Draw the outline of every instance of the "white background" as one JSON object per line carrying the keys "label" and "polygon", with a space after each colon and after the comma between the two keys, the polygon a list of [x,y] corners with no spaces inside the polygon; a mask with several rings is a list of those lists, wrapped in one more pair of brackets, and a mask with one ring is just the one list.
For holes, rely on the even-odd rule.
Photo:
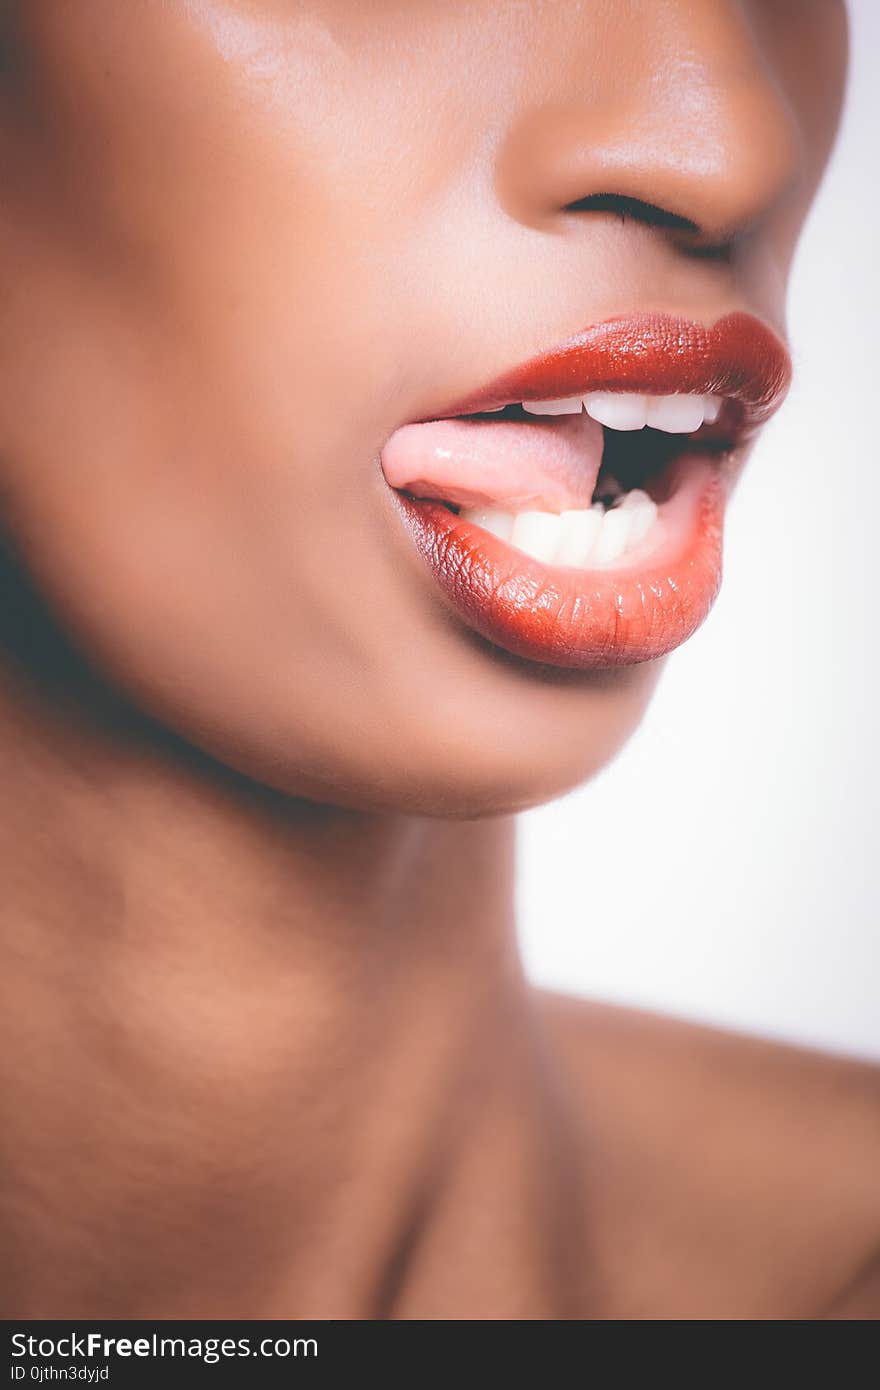
{"label": "white background", "polygon": [[724,589],[706,626],[671,659],[642,727],[611,767],[584,789],[520,818],[519,908],[524,952],[532,979],[552,988],[619,1001],[880,1059],[880,744],[875,727],[880,701],[878,554],[880,547],[880,385],[878,259],[880,255],[880,2],[857,0],[851,4],[852,52],[847,108],[835,155],[803,237],[792,283],[789,318],[796,373],[794,391],[753,455],[728,514]]}

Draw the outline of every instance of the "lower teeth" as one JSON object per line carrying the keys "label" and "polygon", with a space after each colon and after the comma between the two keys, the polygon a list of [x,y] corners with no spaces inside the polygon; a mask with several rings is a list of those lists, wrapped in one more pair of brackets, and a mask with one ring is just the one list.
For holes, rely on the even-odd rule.
{"label": "lower teeth", "polygon": [[507,512],[499,508],[481,506],[461,508],[460,514],[463,519],[481,527],[533,558],[545,563],[577,567],[609,565],[640,546],[654,525],[658,514],[657,504],[641,488],[613,496],[610,489],[602,498],[611,504],[607,510],[601,499],[585,509],[574,509],[556,513],[540,511]]}

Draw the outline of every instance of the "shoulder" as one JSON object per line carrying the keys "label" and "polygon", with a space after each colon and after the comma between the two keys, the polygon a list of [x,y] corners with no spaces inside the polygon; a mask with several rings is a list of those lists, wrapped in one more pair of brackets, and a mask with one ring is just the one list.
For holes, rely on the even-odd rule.
{"label": "shoulder", "polygon": [[586,1200],[601,1199],[604,1211],[617,1213],[614,1245],[621,1229],[670,1289],[690,1281],[711,1308],[744,1307],[743,1316],[864,1317],[880,1314],[880,1066],[617,1006],[541,993],[540,1006],[547,1036],[582,1119],[585,1151],[598,1159],[586,1179]]}

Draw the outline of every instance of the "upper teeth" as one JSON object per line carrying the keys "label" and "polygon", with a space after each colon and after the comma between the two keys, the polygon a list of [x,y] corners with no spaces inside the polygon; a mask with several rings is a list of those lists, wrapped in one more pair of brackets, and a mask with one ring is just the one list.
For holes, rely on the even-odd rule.
{"label": "upper teeth", "polygon": [[521,403],[526,412],[539,415],[557,415],[579,413],[583,409],[598,422],[615,430],[626,431],[642,429],[647,426],[667,433],[691,433],[699,429],[704,422],[715,423],[723,403],[722,398],[712,395],[679,394],[665,395],[651,395],[614,392],[595,392],[584,396]]}

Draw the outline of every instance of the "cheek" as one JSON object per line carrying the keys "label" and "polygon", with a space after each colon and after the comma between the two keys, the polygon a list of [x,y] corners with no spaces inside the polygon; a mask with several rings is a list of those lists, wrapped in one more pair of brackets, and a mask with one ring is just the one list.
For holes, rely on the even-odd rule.
{"label": "cheek", "polygon": [[[516,809],[566,790],[607,762],[637,723],[658,672],[652,666],[576,680],[537,673],[488,651],[448,617],[393,518],[375,457],[405,398],[408,363],[437,336],[406,307],[425,300],[416,269],[395,251],[411,239],[411,213],[425,198],[411,177],[398,204],[369,159],[404,143],[383,127],[374,141],[328,122],[320,144],[321,76],[337,58],[296,33],[304,86],[282,121],[262,102],[272,82],[237,84],[245,68],[219,59],[215,36],[175,28],[164,7],[138,5],[138,44],[119,43],[120,9],[108,0],[90,0],[94,26],[66,23],[62,11],[41,5],[43,62],[58,61],[46,110],[45,144],[23,158],[18,221],[2,227],[7,267],[16,270],[0,361],[4,518],[19,555],[75,642],[139,707],[231,766],[284,791],[350,805],[408,807],[432,814],[471,815]],[[377,105],[362,95],[338,106],[354,124]],[[338,150],[365,149],[364,158],[342,167]]]}
{"label": "cheek", "polygon": [[419,560],[386,522],[385,508],[357,495],[327,500],[264,485],[256,498],[232,465],[150,474],[148,453],[140,463],[88,473],[72,467],[67,488],[54,476],[48,486],[19,489],[15,538],[29,569],[80,650],[139,707],[188,740],[240,771],[290,794],[353,806],[399,808],[456,817],[509,811],[556,796],[591,775],[616,752],[639,720],[659,671],[659,663],[589,676],[536,671],[490,650],[455,623],[427,591]]}

